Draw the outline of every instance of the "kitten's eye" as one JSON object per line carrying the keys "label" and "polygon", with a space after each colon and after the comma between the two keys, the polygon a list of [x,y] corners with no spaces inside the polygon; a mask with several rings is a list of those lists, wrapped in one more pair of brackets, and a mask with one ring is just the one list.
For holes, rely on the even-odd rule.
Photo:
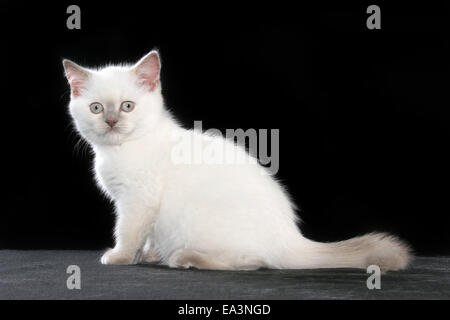
{"label": "kitten's eye", "polygon": [[135,105],[134,102],[128,101],[126,101],[121,104],[121,110],[125,112],[130,112],[134,109]]}
{"label": "kitten's eye", "polygon": [[97,114],[101,113],[103,110],[103,106],[99,103],[95,103],[97,102],[90,104],[90,109],[92,113]]}

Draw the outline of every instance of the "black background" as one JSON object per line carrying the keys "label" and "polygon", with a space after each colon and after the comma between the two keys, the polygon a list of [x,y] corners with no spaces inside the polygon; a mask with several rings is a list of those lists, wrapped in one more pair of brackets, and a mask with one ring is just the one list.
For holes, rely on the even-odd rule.
{"label": "black background", "polygon": [[[64,77],[61,61],[65,57],[90,67],[112,62],[134,62],[154,47],[159,47],[163,62],[162,81],[166,104],[186,127],[193,127],[193,120],[203,120],[203,128],[276,128],[280,129],[280,169],[278,175],[301,208],[302,230],[307,237],[322,241],[340,240],[374,230],[392,232],[406,239],[419,254],[449,254],[450,250],[448,199],[449,185],[449,58],[448,8],[430,4],[397,4],[371,3],[349,5],[321,3],[317,6],[252,3],[212,2],[208,4],[135,2],[61,2],[56,4],[5,2],[1,5],[2,15],[3,78],[2,135],[2,184],[4,188],[0,219],[0,248],[72,248],[97,249],[112,245],[113,206],[99,194],[91,177],[91,156],[87,149],[74,150],[78,139],[71,126],[67,111],[69,89]],[[381,8],[382,30],[366,29],[366,9],[369,4],[378,4]],[[81,8],[81,30],[68,30],[66,9],[69,4],[79,4]]]}

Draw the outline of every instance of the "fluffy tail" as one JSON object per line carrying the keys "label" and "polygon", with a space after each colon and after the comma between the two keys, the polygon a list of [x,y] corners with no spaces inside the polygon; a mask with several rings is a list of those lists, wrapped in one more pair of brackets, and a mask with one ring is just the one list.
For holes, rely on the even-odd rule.
{"label": "fluffy tail", "polygon": [[372,233],[366,235],[339,242],[325,243],[316,242],[303,238],[300,246],[293,255],[290,256],[288,268],[296,268],[300,269],[313,268],[366,268],[370,265],[378,265],[383,271],[394,270],[400,270],[406,268],[412,258],[410,247],[405,243],[396,237],[388,234],[380,233]]}

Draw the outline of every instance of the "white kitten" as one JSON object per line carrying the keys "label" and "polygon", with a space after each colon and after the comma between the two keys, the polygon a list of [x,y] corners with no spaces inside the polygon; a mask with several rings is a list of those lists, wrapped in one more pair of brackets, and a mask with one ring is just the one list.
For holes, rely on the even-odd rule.
{"label": "white kitten", "polygon": [[230,270],[244,270],[261,268],[324,268],[345,267],[364,268],[375,263],[385,270],[405,269],[410,259],[409,248],[394,236],[383,234],[371,234],[336,243],[320,243],[305,239],[297,228],[294,206],[280,184],[270,175],[261,173],[262,167],[256,163],[238,164],[181,164],[173,161],[172,152],[177,142],[172,137],[179,136],[208,145],[212,140],[222,142],[226,150],[247,156],[246,151],[221,137],[210,137],[200,132],[181,128],[164,108],[160,80],[160,60],[157,51],[151,51],[134,66],[111,66],[97,70],[83,68],[68,60],[62,61],[71,87],[70,111],[79,132],[91,145],[95,153],[95,176],[100,187],[115,203],[117,218],[115,232],[116,246],[103,255],[101,262],[105,264],[133,264],[142,261],[159,261],[171,267]]}

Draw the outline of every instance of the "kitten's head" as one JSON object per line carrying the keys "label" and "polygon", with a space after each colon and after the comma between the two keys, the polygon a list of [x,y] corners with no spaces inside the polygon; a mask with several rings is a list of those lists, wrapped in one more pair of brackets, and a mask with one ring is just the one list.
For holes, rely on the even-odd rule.
{"label": "kitten's head", "polygon": [[163,109],[160,80],[160,60],[157,51],[152,51],[133,66],[109,66],[98,70],[86,69],[68,60],[63,61],[66,76],[71,88],[71,99],[69,108],[77,129],[86,140],[95,145],[118,145],[143,135],[153,129],[161,116]]}

